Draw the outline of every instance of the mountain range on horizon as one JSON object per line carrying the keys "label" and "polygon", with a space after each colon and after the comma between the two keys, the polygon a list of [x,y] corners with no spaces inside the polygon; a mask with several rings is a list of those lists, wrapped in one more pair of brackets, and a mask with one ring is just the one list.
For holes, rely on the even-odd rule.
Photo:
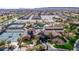
{"label": "mountain range on horizon", "polygon": [[79,11],[79,7],[43,7],[41,8],[35,8],[35,10],[68,10],[75,11]]}
{"label": "mountain range on horizon", "polygon": [[[47,9],[47,8],[49,8],[49,9],[65,9],[68,8],[68,9],[73,9],[76,8],[76,9],[79,9],[79,7],[38,7],[38,8],[13,8],[13,9],[43,9],[43,8]],[[10,9],[10,8],[0,8],[0,9]],[[11,9],[12,9],[12,8]]]}
{"label": "mountain range on horizon", "polygon": [[3,8],[5,9],[0,9],[0,11],[8,11],[11,10],[9,11],[13,10],[13,11],[17,10],[21,11],[26,10],[30,11],[29,10],[42,11],[50,11],[54,10],[63,11],[75,11],[79,12],[79,7],[42,7],[38,8],[35,8],[31,9],[27,8],[23,8],[11,9],[7,9]]}

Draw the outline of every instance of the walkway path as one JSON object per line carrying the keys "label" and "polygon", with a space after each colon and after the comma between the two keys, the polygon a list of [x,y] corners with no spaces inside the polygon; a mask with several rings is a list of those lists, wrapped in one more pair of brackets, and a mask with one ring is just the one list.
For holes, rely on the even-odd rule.
{"label": "walkway path", "polygon": [[54,46],[48,43],[46,43],[48,47],[48,51],[54,51],[58,50],[54,47],[52,47]]}

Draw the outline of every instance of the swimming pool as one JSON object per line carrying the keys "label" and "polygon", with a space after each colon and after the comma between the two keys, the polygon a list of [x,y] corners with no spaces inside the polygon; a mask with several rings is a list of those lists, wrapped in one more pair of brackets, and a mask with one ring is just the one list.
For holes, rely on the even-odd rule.
{"label": "swimming pool", "polygon": [[24,31],[23,28],[25,24],[26,23],[11,23],[13,24],[9,24],[11,25],[7,27],[5,31],[5,32],[0,35],[0,40],[5,40],[18,41],[16,40],[20,37],[20,33],[21,35]]}
{"label": "swimming pool", "polygon": [[19,27],[23,27],[25,25],[12,25],[8,27],[10,28],[14,28],[17,27],[15,28]]}
{"label": "swimming pool", "polygon": [[7,29],[23,29],[24,25],[25,24],[11,24],[10,27],[9,25]]}
{"label": "swimming pool", "polygon": [[14,42],[14,41],[18,41],[17,40],[20,36],[21,32],[4,32],[1,36],[0,34],[0,39],[3,40],[10,40]]}

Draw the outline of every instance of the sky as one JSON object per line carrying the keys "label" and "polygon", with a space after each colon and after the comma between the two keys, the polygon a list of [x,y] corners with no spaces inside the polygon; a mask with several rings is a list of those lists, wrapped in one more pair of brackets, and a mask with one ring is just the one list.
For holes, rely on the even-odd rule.
{"label": "sky", "polygon": [[46,7],[79,7],[79,1],[77,0],[0,0],[0,8],[13,8],[11,9],[16,8],[33,8]]}

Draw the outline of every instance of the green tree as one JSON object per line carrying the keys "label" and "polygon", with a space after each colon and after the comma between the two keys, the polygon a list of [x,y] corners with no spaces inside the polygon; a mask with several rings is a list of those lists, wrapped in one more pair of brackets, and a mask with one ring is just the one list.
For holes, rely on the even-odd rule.
{"label": "green tree", "polygon": [[7,42],[8,46],[8,51],[9,49],[9,48],[11,41],[9,39]]}

